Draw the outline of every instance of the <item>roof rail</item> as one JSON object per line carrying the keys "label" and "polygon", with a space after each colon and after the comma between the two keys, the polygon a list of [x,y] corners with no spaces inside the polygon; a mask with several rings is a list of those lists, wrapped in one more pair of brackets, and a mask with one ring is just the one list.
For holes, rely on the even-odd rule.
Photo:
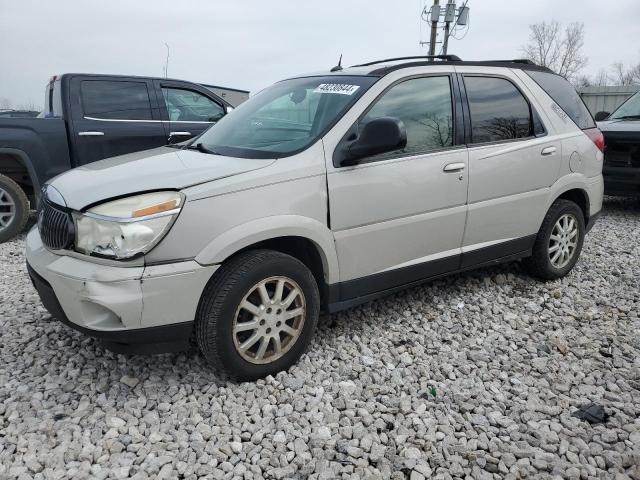
{"label": "roof rail", "polygon": [[513,59],[511,60],[491,60],[488,62],[505,63],[514,63],[532,65],[537,65],[536,63],[529,59]]}
{"label": "roof rail", "polygon": [[453,61],[457,62],[462,61],[458,56],[454,55],[435,55],[431,56],[430,55],[426,56],[413,56],[399,57],[384,59],[356,65],[353,67],[362,67],[374,65],[388,62],[406,60],[429,59],[439,59],[445,61]]}

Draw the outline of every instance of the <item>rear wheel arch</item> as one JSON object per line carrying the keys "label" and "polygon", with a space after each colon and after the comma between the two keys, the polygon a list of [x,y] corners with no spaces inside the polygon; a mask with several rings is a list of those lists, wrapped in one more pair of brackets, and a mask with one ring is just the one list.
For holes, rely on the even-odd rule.
{"label": "rear wheel arch", "polygon": [[20,186],[33,204],[32,207],[36,207],[39,200],[41,186],[37,175],[29,156],[22,150],[10,148],[0,148],[0,173],[10,178]]}
{"label": "rear wheel arch", "polygon": [[561,199],[569,200],[578,205],[583,213],[584,217],[585,224],[588,223],[589,218],[590,214],[590,202],[588,194],[586,190],[579,188],[574,188],[566,190],[559,195],[553,200],[552,204]]}

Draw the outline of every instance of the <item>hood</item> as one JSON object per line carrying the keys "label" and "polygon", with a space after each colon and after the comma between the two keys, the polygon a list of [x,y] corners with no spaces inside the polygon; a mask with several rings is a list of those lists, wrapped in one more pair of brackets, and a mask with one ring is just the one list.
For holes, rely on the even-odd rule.
{"label": "hood", "polygon": [[80,210],[90,205],[116,197],[120,197],[141,192],[157,190],[178,190],[191,186],[239,174],[268,166],[276,160],[268,159],[249,159],[229,157],[208,154],[193,150],[184,150],[168,147],[161,147],[156,149],[133,153],[99,161],[74,169],[56,177],[48,183],[54,187],[61,194],[69,208]]}
{"label": "hood", "polygon": [[612,120],[609,120],[598,122],[597,123],[598,128],[603,132],[640,132],[640,119],[616,119]]}

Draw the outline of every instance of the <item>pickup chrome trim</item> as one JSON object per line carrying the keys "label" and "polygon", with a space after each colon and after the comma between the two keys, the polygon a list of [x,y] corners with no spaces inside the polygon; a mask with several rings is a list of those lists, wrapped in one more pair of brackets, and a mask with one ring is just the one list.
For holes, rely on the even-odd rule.
{"label": "pickup chrome trim", "polygon": [[149,120],[127,119],[107,119],[94,117],[84,116],[83,118],[87,120],[99,121],[110,122],[128,122],[151,123],[183,123],[206,124],[213,124],[217,122],[193,121],[183,121],[161,120]]}

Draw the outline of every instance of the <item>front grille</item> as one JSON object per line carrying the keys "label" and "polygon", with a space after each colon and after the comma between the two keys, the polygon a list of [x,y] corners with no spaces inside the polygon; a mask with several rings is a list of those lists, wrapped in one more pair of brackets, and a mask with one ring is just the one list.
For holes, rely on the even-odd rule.
{"label": "front grille", "polygon": [[640,168],[640,134],[633,132],[605,132],[605,142],[606,146],[605,155],[605,166],[611,167],[634,168]]}
{"label": "front grille", "polygon": [[47,200],[43,199],[38,217],[38,227],[42,241],[48,248],[56,250],[64,249],[70,247],[73,243],[75,234],[74,231],[74,225],[70,213],[52,204]]}

